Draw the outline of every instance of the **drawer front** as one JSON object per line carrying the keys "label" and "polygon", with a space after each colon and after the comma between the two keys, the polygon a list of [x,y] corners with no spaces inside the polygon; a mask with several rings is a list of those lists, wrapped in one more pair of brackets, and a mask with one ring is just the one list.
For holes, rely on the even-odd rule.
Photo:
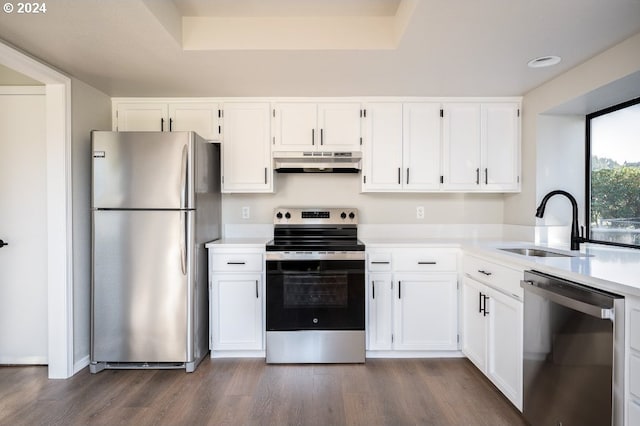
{"label": "drawer front", "polygon": [[227,253],[223,254],[213,254],[211,257],[212,260],[211,265],[212,270],[218,272],[218,271],[233,272],[249,272],[247,271],[260,272],[263,270],[263,258],[262,254],[254,253],[249,254],[247,253]]}
{"label": "drawer front", "polygon": [[521,299],[523,298],[523,290],[520,286],[520,282],[523,278],[523,271],[519,271],[482,259],[471,256],[465,256],[463,260],[463,269],[465,274],[481,282],[485,283],[506,293]]}
{"label": "drawer front", "polygon": [[640,352],[640,309],[635,307],[631,309],[629,317],[630,321],[629,325],[630,347]]}
{"label": "drawer front", "polygon": [[443,272],[448,271],[457,272],[457,252],[453,250],[443,249],[399,249],[393,251],[392,260],[393,258],[393,267],[395,271],[412,272]]}
{"label": "drawer front", "polygon": [[632,353],[629,360],[629,390],[634,398],[640,399],[640,354]]}
{"label": "drawer front", "polygon": [[374,253],[376,252],[367,254],[367,262],[368,270],[372,272],[384,272],[392,270],[392,258],[390,253]]}

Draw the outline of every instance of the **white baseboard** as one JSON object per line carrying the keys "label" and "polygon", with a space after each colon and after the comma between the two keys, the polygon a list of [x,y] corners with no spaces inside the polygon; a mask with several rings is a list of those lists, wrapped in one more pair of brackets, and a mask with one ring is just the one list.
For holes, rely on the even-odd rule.
{"label": "white baseboard", "polygon": [[374,351],[366,350],[366,358],[462,358],[466,356],[460,351]]}
{"label": "white baseboard", "polygon": [[0,357],[0,365],[47,365],[48,361],[46,356],[32,356],[18,357],[9,356],[5,357]]}
{"label": "white baseboard", "polygon": [[75,362],[73,368],[73,373],[74,375],[86,367],[90,364],[90,357],[91,356],[87,355],[86,356]]}

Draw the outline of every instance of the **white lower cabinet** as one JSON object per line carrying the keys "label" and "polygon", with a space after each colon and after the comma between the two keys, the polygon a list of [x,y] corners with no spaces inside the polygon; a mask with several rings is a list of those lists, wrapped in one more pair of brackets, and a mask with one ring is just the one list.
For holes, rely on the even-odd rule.
{"label": "white lower cabinet", "polygon": [[[518,409],[522,410],[523,314],[523,302],[506,291],[513,283],[503,286],[493,277],[506,276],[519,281],[518,272],[489,262],[481,264],[481,271],[486,273],[491,286],[469,276],[471,272],[476,272],[480,261],[476,258],[469,260],[465,258],[465,275],[463,279],[461,293],[462,351],[501,391]],[[468,270],[469,266],[473,266],[473,271]]]}
{"label": "white lower cabinet", "polygon": [[261,295],[262,279],[262,274],[229,274],[216,274],[212,280],[211,294],[212,308],[211,316],[212,332],[212,350],[262,350],[262,299]]}
{"label": "white lower cabinet", "polygon": [[[454,351],[458,349],[457,317],[457,281],[456,264],[454,260],[451,272],[438,270],[439,265],[450,265],[450,255],[457,256],[449,249],[439,250],[430,248],[425,250],[417,249],[398,249],[388,253],[373,252],[368,254],[368,315],[367,330],[369,351]],[[401,265],[407,269],[395,270],[391,265]],[[436,272],[419,272],[426,268],[435,268]]]}
{"label": "white lower cabinet", "polygon": [[263,257],[261,253],[245,252],[239,249],[217,250],[209,249],[210,311],[210,342],[211,356],[262,356],[264,349],[264,302]]}

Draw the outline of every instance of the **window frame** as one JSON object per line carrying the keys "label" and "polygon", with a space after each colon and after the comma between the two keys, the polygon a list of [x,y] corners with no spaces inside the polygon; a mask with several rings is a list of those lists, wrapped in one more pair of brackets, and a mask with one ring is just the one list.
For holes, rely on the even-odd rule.
{"label": "window frame", "polygon": [[585,169],[585,215],[584,220],[586,232],[585,238],[586,242],[628,248],[640,249],[640,245],[629,244],[607,241],[595,240],[591,238],[591,148],[591,120],[598,117],[630,107],[635,105],[640,104],[640,97],[639,97],[587,114],[585,117]]}

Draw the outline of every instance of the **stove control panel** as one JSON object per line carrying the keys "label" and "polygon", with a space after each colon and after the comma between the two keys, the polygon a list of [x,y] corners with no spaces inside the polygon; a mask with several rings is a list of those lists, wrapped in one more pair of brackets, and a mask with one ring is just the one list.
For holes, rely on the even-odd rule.
{"label": "stove control panel", "polygon": [[281,207],[274,210],[274,224],[279,225],[324,225],[347,224],[357,225],[358,221],[358,210],[355,208],[295,208]]}

